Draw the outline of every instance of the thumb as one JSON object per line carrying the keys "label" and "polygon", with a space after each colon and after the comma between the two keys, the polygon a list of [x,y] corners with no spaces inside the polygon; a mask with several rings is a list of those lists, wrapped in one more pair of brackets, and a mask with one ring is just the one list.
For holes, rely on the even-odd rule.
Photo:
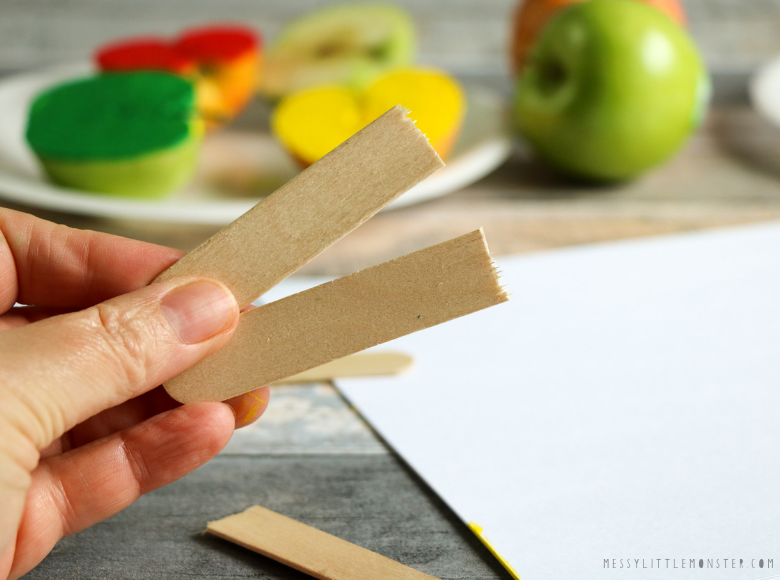
{"label": "thumb", "polygon": [[7,418],[40,450],[75,425],[103,410],[144,393],[180,373],[215,351],[228,340],[237,324],[239,309],[234,297],[224,285],[212,280],[188,278],[180,278],[149,286],[78,312],[57,316],[0,334],[0,382],[4,387],[0,392],[0,412],[8,411]]}

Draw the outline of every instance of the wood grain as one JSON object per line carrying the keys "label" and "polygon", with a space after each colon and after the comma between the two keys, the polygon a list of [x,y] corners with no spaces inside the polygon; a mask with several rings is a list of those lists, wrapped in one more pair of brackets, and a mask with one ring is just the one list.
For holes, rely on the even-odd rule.
{"label": "wood grain", "polygon": [[[151,492],[111,518],[61,540],[43,563],[24,576],[25,580],[249,580],[311,580],[310,576],[212,535],[202,533],[207,523],[258,504],[436,577],[454,580],[512,580],[490,553],[442,501],[393,455],[285,453],[276,454],[272,444],[267,444],[252,455],[220,456],[182,479]],[[235,433],[234,440],[247,430],[243,428]]]}
{"label": "wood grain", "polygon": [[241,307],[245,307],[412,187],[442,167],[443,163],[403,108],[395,107],[347,140],[161,274],[156,281],[162,281],[178,276],[203,276],[221,281],[232,291]]}
{"label": "wood grain", "polygon": [[238,544],[321,580],[429,580],[433,577],[380,555],[262,507],[254,506],[242,512],[208,524],[207,531],[222,538]]}
{"label": "wood grain", "polygon": [[333,281],[244,313],[235,334],[226,346],[197,365],[166,383],[165,388],[174,399],[183,403],[203,401],[220,401],[376,345],[506,301],[507,296],[500,283],[481,230]]}

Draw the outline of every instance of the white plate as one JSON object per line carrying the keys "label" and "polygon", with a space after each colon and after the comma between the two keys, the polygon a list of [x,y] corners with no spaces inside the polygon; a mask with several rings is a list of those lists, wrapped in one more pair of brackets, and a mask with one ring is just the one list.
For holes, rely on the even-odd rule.
{"label": "white plate", "polygon": [[[23,137],[30,101],[40,90],[64,80],[89,73],[89,65],[77,65],[68,67],[18,75],[0,81],[0,197],[27,205],[64,212],[135,220],[211,224],[225,224],[232,221],[297,173],[300,169],[264,128],[253,131],[225,130],[206,137],[197,174],[185,189],[161,201],[136,200],[99,195],[63,188],[48,181]],[[389,208],[397,208],[448,194],[464,187],[487,175],[500,165],[510,153],[511,141],[505,101],[495,94],[481,90],[468,91],[469,108],[461,135],[446,167],[396,200]]]}
{"label": "white plate", "polygon": [[754,106],[760,114],[780,127],[780,58],[777,59],[762,67],[750,82],[749,91]]}

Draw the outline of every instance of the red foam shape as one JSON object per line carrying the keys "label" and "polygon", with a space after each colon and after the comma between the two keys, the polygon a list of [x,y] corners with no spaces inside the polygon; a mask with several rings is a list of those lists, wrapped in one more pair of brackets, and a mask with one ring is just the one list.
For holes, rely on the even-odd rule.
{"label": "red foam shape", "polygon": [[197,66],[196,61],[190,56],[179,51],[170,43],[162,39],[154,37],[141,37],[114,42],[103,46],[95,53],[95,59],[101,70],[110,71],[155,70],[163,70],[177,74],[186,74],[192,72]]}
{"label": "red foam shape", "polygon": [[247,27],[236,25],[214,25],[192,28],[185,30],[174,45],[177,51],[201,63],[214,63],[229,62],[261,47],[261,39],[258,33]]}

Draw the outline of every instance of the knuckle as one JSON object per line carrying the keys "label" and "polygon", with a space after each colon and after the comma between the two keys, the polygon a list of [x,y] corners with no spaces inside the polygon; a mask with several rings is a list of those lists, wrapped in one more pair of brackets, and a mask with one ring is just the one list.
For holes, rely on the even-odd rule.
{"label": "knuckle", "polygon": [[137,313],[127,312],[105,303],[94,306],[93,326],[97,331],[96,335],[100,342],[101,349],[105,354],[109,355],[114,367],[123,381],[130,385],[138,384],[145,381],[147,374],[148,360],[149,356],[148,333],[140,319]]}
{"label": "knuckle", "polygon": [[0,426],[0,489],[15,490],[22,493],[26,493],[30,486],[31,480],[31,474],[38,462],[38,452],[34,445],[22,434],[7,426]]}
{"label": "knuckle", "polygon": [[51,485],[49,490],[57,512],[60,516],[61,536],[65,537],[75,532],[72,528],[73,522],[78,521],[79,514],[74,503],[72,498],[74,493],[79,493],[70,489],[66,481],[49,473],[49,477]]}
{"label": "knuckle", "polygon": [[120,433],[121,448],[130,474],[136,486],[136,491],[139,496],[149,491],[149,483],[152,478],[151,470],[145,459],[143,451],[137,447],[124,435]]}
{"label": "knuckle", "polygon": [[[19,459],[26,458],[30,472],[37,463],[37,451],[50,443],[61,431],[64,420],[62,412],[50,398],[36,396],[36,390],[28,388],[13,388],[21,382],[0,372],[0,455],[3,451],[11,452]],[[6,361],[0,361],[1,366]]]}

